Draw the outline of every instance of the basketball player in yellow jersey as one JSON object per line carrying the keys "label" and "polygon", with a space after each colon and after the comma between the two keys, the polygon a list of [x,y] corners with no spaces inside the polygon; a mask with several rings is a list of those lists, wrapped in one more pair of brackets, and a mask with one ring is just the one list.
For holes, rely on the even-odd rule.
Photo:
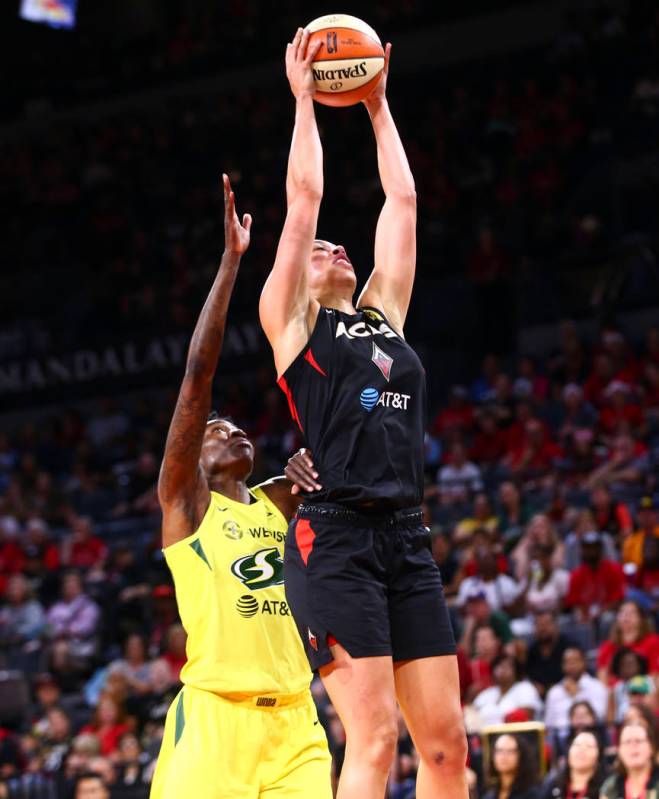
{"label": "basketball player in yellow jersey", "polygon": [[224,176],[225,220],[225,248],[218,274],[199,318],[189,348],[186,370],[169,430],[158,488],[163,514],[163,548],[174,578],[180,615],[188,635],[186,664],[181,673],[182,689],[168,712],[162,745],[151,791],[151,799],[304,799],[330,799],[330,754],[309,690],[311,674],[300,638],[286,603],[283,582],[283,547],[289,520],[298,505],[285,479],[274,479],[250,490],[246,484],[253,467],[254,448],[243,432],[230,421],[210,413],[211,389],[223,338],[228,305],[241,257],[249,245],[251,218],[246,214],[240,224],[228,178]]}

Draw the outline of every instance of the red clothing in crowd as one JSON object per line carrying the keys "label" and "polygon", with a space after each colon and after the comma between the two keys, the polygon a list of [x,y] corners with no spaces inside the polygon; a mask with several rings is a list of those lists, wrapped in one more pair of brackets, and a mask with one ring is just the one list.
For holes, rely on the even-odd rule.
{"label": "red clothing in crowd", "polygon": [[566,602],[566,607],[580,607],[587,610],[595,604],[601,608],[623,600],[625,593],[625,577],[621,566],[617,562],[602,559],[595,569],[584,563],[571,572],[568,592]]}
{"label": "red clothing in crowd", "polygon": [[[649,673],[655,673],[659,672],[659,635],[655,633],[651,633],[633,644],[625,644],[624,647],[631,649],[647,659]],[[612,640],[607,640],[602,643],[599,648],[597,658],[597,668],[608,670],[616,653],[623,646],[615,644]]]}
{"label": "red clothing in crowd", "polygon": [[165,652],[162,657],[168,664],[171,670],[172,678],[176,681],[180,681],[180,673],[187,660],[186,656],[177,656],[171,653]]}
{"label": "red clothing in crowd", "polygon": [[504,457],[506,453],[506,433],[502,430],[498,429],[491,434],[480,432],[475,435],[474,442],[469,454],[470,459],[478,463],[483,463],[487,464],[496,463]]}
{"label": "red clothing in crowd", "polygon": [[603,432],[609,434],[613,433],[622,422],[630,425],[632,429],[639,429],[643,424],[643,414],[641,408],[637,405],[633,404],[629,404],[620,409],[615,409],[611,407],[604,408],[600,414],[600,426]]}
{"label": "red clothing in crowd", "polygon": [[10,540],[0,545],[0,573],[11,574],[17,574],[23,570],[25,563],[25,556],[20,546],[15,542]]}
{"label": "red clothing in crowd", "polygon": [[442,410],[436,417],[432,427],[432,432],[437,435],[441,435],[450,430],[455,429],[462,431],[470,431],[474,425],[474,409],[470,404],[459,408],[453,408],[449,407]]}
{"label": "red clothing in crowd", "polygon": [[107,547],[100,538],[92,537],[85,541],[72,543],[70,565],[76,568],[85,569],[91,568],[101,564],[105,558],[107,553]]}
{"label": "red clothing in crowd", "polygon": [[511,452],[510,465],[512,469],[520,468],[523,462],[525,470],[540,471],[550,468],[555,460],[561,457],[561,451],[560,447],[552,442],[545,440],[542,446],[534,451],[529,459],[525,460],[527,453],[527,448],[525,444]]}
{"label": "red clothing in crowd", "polygon": [[81,733],[88,733],[93,735],[99,740],[101,755],[108,756],[118,751],[120,738],[130,730],[129,724],[119,723],[106,728],[102,730],[96,728],[90,724],[82,728]]}

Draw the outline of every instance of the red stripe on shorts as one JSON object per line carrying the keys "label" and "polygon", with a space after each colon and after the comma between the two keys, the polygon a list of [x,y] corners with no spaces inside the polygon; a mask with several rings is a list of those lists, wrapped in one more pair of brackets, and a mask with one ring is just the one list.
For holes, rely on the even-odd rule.
{"label": "red stripe on shorts", "polygon": [[297,546],[303,561],[306,566],[313,547],[313,543],[316,535],[311,526],[309,520],[298,518],[295,529],[295,534]]}

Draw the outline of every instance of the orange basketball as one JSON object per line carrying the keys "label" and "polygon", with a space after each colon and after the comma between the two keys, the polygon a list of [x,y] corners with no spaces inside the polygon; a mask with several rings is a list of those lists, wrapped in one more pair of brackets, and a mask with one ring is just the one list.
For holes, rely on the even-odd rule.
{"label": "orange basketball", "polygon": [[369,94],[380,79],[384,65],[384,51],[377,33],[363,21],[353,16],[342,14],[333,14],[319,17],[305,27],[311,32],[309,45],[319,40],[323,43],[313,63],[313,70],[316,87],[314,99],[323,104],[333,106],[348,106],[358,103]]}

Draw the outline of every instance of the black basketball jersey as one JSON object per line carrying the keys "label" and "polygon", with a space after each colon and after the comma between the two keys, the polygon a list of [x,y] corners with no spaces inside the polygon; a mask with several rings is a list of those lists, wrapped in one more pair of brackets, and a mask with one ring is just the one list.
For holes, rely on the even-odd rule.
{"label": "black basketball jersey", "polygon": [[416,353],[392,328],[380,310],[364,307],[352,315],[321,306],[310,340],[278,381],[287,396],[291,413],[301,430],[312,453],[322,491],[303,495],[309,500],[341,503],[355,509],[375,503],[379,509],[389,510],[420,505],[423,494],[424,438],[426,418],[425,372]]}

